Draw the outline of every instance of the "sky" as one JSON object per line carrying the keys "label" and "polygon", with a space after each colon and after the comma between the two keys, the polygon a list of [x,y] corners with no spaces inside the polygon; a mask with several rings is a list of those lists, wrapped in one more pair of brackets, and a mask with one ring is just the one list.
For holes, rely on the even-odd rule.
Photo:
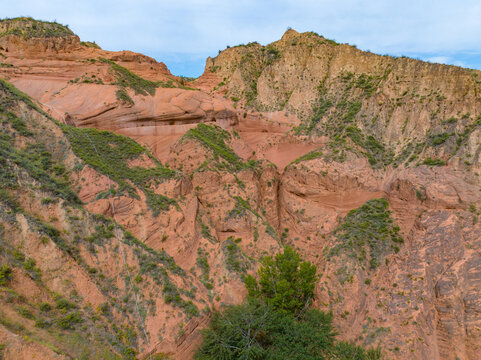
{"label": "sky", "polygon": [[0,0],[0,18],[23,16],[66,24],[84,41],[94,41],[106,50],[129,50],[145,54],[165,63],[173,74],[194,77],[200,76],[203,72],[206,58],[215,56],[226,47],[256,41],[264,45],[280,39],[288,26],[300,32],[313,31],[327,38],[355,45],[360,49],[380,54],[403,55],[429,61],[481,69],[481,1],[477,0],[293,0],[80,0],[73,1],[57,0]]}

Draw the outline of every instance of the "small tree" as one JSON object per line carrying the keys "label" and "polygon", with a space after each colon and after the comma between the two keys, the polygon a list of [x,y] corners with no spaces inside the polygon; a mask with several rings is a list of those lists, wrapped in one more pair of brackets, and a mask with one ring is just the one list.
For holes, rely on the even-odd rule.
{"label": "small tree", "polygon": [[202,331],[202,342],[193,357],[197,360],[349,360],[378,360],[382,357],[379,349],[365,349],[348,343],[335,341],[335,331],[332,325],[333,313],[325,313],[319,310],[307,308],[312,300],[316,279],[316,267],[308,262],[301,262],[299,255],[290,247],[286,247],[283,253],[277,254],[275,258],[268,257],[264,258],[259,272],[259,282],[252,276],[246,277],[246,284],[250,297],[247,301],[239,305],[229,305],[221,311],[215,311],[208,328]]}
{"label": "small tree", "polygon": [[249,296],[253,298],[262,298],[268,305],[272,306],[275,310],[296,313],[309,306],[312,301],[316,280],[316,266],[306,261],[301,261],[299,254],[289,246],[286,246],[283,253],[279,253],[273,258],[268,256],[263,259],[261,268],[258,270],[259,282],[251,275],[246,277],[245,282]]}

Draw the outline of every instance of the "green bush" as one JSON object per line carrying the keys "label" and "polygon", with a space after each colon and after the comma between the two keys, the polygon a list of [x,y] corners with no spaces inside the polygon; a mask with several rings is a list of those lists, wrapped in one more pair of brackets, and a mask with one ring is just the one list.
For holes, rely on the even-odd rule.
{"label": "green bush", "polygon": [[0,38],[9,35],[14,35],[23,37],[24,39],[37,38],[66,37],[74,36],[75,34],[65,25],[58,24],[57,22],[51,22],[36,20],[30,17],[18,17],[16,18],[0,20],[1,24],[6,26],[7,30],[0,34]]}
{"label": "green bush", "polygon": [[232,135],[217,125],[212,126],[200,123],[194,128],[190,130],[186,133],[185,137],[195,139],[201,143],[206,148],[212,151],[216,160],[224,160],[228,163],[234,165],[238,165],[242,163],[242,161],[239,157],[231,148],[226,145],[226,141],[230,141]]}
{"label": "green bush", "polygon": [[43,302],[38,305],[39,309],[44,312],[48,312],[48,311],[52,310],[52,306],[48,303],[47,302]]}
{"label": "green bush", "polygon": [[228,270],[233,272],[242,273],[246,272],[250,265],[246,256],[242,251],[239,246],[235,243],[233,237],[230,237],[224,241],[222,245],[222,250],[226,258],[225,263]]}
{"label": "green bush", "polygon": [[0,266],[0,285],[2,286],[7,285],[10,280],[11,280],[13,272],[11,268],[11,267],[6,264]]}
{"label": "green bush", "polygon": [[[140,198],[133,184],[145,193],[147,204],[155,217],[162,211],[168,210],[170,206],[176,204],[175,200],[169,198],[163,195],[154,193],[151,189],[152,185],[158,184],[163,181],[177,176],[176,172],[164,166],[143,147],[130,138],[105,131],[89,128],[78,128],[67,126],[62,127],[69,140],[76,155],[99,172],[108,176],[119,185],[118,192],[127,191],[131,197]],[[149,157],[155,163],[154,167],[147,168],[136,166],[129,166],[129,162],[142,156]]]}
{"label": "green bush", "polygon": [[300,256],[290,246],[286,246],[283,253],[279,253],[273,258],[268,256],[263,259],[261,268],[258,270],[259,282],[251,275],[246,277],[245,281],[249,296],[255,298],[262,298],[269,305],[278,311],[297,313],[309,306],[313,299],[316,280],[316,266],[306,261],[301,261]]}
{"label": "green bush", "polygon": [[2,129],[0,129],[0,163],[3,169],[0,175],[0,185],[7,187],[13,188],[17,186],[17,175],[19,172],[18,168],[23,169],[29,176],[38,181],[41,189],[66,200],[73,203],[81,203],[77,196],[70,187],[70,180],[67,174],[61,171],[59,167],[55,164],[50,153],[44,144],[40,143],[30,144],[21,149],[14,146],[14,139],[10,134]]}
{"label": "green bush", "polygon": [[440,133],[442,134],[431,135],[430,138],[432,145],[437,146],[444,143],[452,134],[446,133]]}
{"label": "green bush", "polygon": [[433,158],[427,157],[423,162],[424,165],[433,166],[444,166],[446,165],[446,161],[443,160],[438,158]]}
{"label": "green bush", "polygon": [[81,317],[80,313],[77,311],[70,313],[64,315],[58,319],[57,323],[60,328],[65,330],[69,330],[74,329],[75,324],[81,323],[83,320]]}
{"label": "green bush", "polygon": [[211,321],[210,327],[203,332],[203,343],[194,356],[196,360],[277,359],[297,359],[301,360],[318,359],[330,359],[334,348],[334,331],[332,325],[332,315],[323,313],[317,310],[310,310],[297,319],[292,314],[276,312],[273,308],[259,301],[251,301],[237,306],[229,306],[222,312],[215,312]]}
{"label": "green bush", "polygon": [[65,299],[61,298],[56,300],[56,308],[59,309],[67,310],[71,309],[75,309],[77,306],[74,304]]}

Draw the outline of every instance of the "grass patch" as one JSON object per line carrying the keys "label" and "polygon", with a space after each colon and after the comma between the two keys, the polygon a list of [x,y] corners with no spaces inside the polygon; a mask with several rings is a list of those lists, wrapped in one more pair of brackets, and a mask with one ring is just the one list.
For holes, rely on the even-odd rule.
{"label": "grass patch", "polygon": [[200,280],[204,285],[207,289],[212,290],[213,286],[212,282],[209,277],[210,275],[210,267],[205,250],[199,248],[198,251],[198,256],[196,262],[196,263],[199,267],[200,268],[202,273],[200,277]]}
{"label": "grass patch", "polygon": [[437,146],[443,144],[447,139],[453,135],[454,134],[446,133],[440,133],[442,134],[431,135],[429,138],[430,143],[434,146]]}
{"label": "grass patch", "polygon": [[161,81],[153,81],[147,80],[135,74],[126,68],[110,60],[101,57],[98,59],[102,62],[110,65],[110,71],[115,80],[114,85],[116,85],[120,88],[116,91],[116,96],[118,100],[130,105],[135,104],[133,100],[127,93],[126,89],[132,89],[136,95],[151,96],[155,95],[156,90],[158,87],[169,88],[182,88],[186,90],[195,90],[179,84],[175,84],[171,79],[165,82]]}
{"label": "grass patch", "polygon": [[319,157],[323,156],[323,152],[319,150],[315,150],[303,155],[292,162],[291,164],[297,164],[301,162],[319,158]]}
{"label": "grass patch", "polygon": [[184,136],[186,138],[194,139],[200,142],[204,148],[208,149],[213,154],[217,168],[232,171],[237,171],[248,168],[256,168],[256,162],[254,161],[243,162],[242,159],[225,143],[231,140],[231,134],[220,127],[216,125],[208,125],[201,123],[194,128],[189,130]]}
{"label": "grass patch", "polygon": [[[27,144],[24,148],[16,148],[14,145],[14,139],[11,133],[2,128],[0,131],[0,164],[2,168],[0,175],[0,185],[4,188],[16,188],[22,170],[27,173],[30,177],[38,181],[40,189],[50,193],[72,203],[80,204],[80,200],[70,187],[70,180],[68,174],[63,166],[53,161],[51,154],[43,143],[39,142],[31,144]],[[4,114],[2,125],[8,124],[20,134],[24,136],[29,136],[33,134],[28,130],[25,122],[10,112]]]}
{"label": "grass patch", "polygon": [[10,281],[12,277],[13,272],[10,266],[6,264],[2,265],[0,265],[0,286],[4,286],[8,284]]}
{"label": "grass patch", "polygon": [[131,105],[134,105],[134,101],[133,100],[128,94],[125,88],[121,88],[116,91],[116,98],[123,103]]}
{"label": "grass patch", "polygon": [[116,62],[109,61],[113,75],[117,79],[115,84],[122,88],[131,88],[136,94],[145,96],[149,95],[154,96],[156,88],[160,86],[159,82],[150,81],[143,78],[133,73],[129,70],[115,63]]}
{"label": "grass patch", "polygon": [[[118,193],[125,190],[132,196],[138,198],[137,191],[133,185],[143,191],[154,216],[158,215],[160,211],[168,210],[169,206],[176,203],[174,200],[153,192],[150,186],[158,184],[162,181],[175,177],[177,173],[173,170],[166,168],[143,147],[130,138],[105,131],[89,128],[77,128],[63,125],[62,129],[68,138],[76,155],[99,172],[108,176],[119,185]],[[156,165],[150,169],[136,166],[129,166],[128,162],[137,158],[144,156],[151,159]]]}
{"label": "grass patch", "polygon": [[428,157],[423,162],[424,165],[433,166],[444,166],[446,165],[446,161],[443,160],[438,158],[434,158]]}

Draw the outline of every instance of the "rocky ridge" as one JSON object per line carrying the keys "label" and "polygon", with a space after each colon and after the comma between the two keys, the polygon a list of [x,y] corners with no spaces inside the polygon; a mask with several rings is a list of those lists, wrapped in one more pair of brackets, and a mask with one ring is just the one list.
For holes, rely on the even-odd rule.
{"label": "rocky ridge", "polygon": [[[178,359],[191,357],[212,309],[244,299],[243,275],[254,272],[262,255],[276,253],[285,243],[293,246],[320,269],[314,306],[334,313],[341,338],[369,346],[380,345],[387,358],[475,359],[481,345],[479,225],[481,202],[479,176],[478,72],[406,59],[382,57],[329,41],[311,33],[300,34],[289,30],[280,41],[264,47],[254,44],[227,49],[214,59],[208,59],[204,76],[188,85],[148,57],[128,52],[112,53],[78,43],[78,50],[33,51],[30,58],[14,55],[19,48],[31,46],[18,34],[4,53],[6,65],[1,74],[42,104],[59,122],[6,82],[2,82],[2,170],[1,219],[2,263],[10,266],[1,288],[0,341],[4,358],[15,358],[20,348],[25,359],[34,352],[45,358],[132,356],[146,357],[148,348],[140,327],[144,323],[153,352]],[[152,152],[128,138],[82,126],[112,130],[129,135],[150,147]],[[93,69],[87,80],[105,83],[67,82],[87,69]],[[119,248],[124,247],[134,287],[130,286]],[[136,317],[134,289],[138,293],[143,323]],[[97,339],[92,347],[78,339],[79,330],[87,339]],[[121,229],[116,238],[113,208]],[[177,110],[158,111],[173,103]],[[117,100],[117,91],[128,95]]]}

